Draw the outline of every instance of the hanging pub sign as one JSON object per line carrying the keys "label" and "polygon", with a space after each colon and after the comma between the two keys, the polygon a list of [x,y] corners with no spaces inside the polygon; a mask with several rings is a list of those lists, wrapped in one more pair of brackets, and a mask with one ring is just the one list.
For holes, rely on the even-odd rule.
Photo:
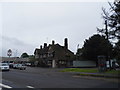
{"label": "hanging pub sign", "polygon": [[12,56],[12,50],[10,48],[7,53],[7,57],[8,55],[9,57]]}

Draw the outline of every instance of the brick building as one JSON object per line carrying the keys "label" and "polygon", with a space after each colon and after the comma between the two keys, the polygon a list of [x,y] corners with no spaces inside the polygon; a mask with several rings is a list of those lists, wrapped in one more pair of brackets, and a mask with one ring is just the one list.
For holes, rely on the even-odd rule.
{"label": "brick building", "polygon": [[44,44],[43,48],[41,44],[40,49],[36,48],[34,52],[35,58],[36,59],[39,61],[39,65],[41,66],[45,66],[54,67],[52,68],[57,67],[68,67],[72,65],[72,61],[74,60],[74,53],[69,50],[68,47],[68,40],[66,37],[64,40],[64,46],[58,45],[60,44],[55,44],[55,40],[54,42],[53,40],[51,45],[50,43],[47,47],[47,43],[44,43]]}

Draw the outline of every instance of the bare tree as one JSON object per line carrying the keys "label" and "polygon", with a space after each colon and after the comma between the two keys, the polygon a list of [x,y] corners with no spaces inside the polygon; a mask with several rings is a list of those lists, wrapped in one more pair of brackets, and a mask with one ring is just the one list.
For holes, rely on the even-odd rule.
{"label": "bare tree", "polygon": [[[118,39],[119,41],[120,37],[120,1],[118,2],[114,2],[112,5],[109,1],[108,3],[110,7],[110,10],[107,12],[105,8],[102,8],[103,14],[102,15],[104,20],[108,22],[107,23],[108,29],[109,27],[107,34],[108,32],[108,39]],[[98,32],[104,34],[102,35],[106,35],[106,29],[101,29],[97,28],[97,30]]]}

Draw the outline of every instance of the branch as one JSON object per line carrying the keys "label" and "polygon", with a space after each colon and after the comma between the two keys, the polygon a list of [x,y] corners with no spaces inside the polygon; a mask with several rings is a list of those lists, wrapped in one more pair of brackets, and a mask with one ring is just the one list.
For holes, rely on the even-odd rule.
{"label": "branch", "polygon": [[102,6],[103,15],[102,15],[104,19],[111,20],[115,20],[108,14],[110,13],[106,12],[104,8]]}
{"label": "branch", "polygon": [[116,13],[117,17],[119,17],[119,15],[114,8],[110,2],[108,2],[108,3],[113,11]]}
{"label": "branch", "polygon": [[103,15],[104,15],[103,18],[108,19],[109,18],[108,13],[104,10],[106,9],[102,7]]}

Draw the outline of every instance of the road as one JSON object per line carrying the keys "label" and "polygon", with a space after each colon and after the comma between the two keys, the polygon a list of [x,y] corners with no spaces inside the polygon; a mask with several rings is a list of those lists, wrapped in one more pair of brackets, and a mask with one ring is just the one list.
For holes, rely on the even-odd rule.
{"label": "road", "polygon": [[82,77],[78,77],[72,74],[63,72],[59,72],[60,69],[45,68],[33,67],[27,67],[27,69],[25,70],[11,69],[11,70],[7,72],[7,71],[5,72],[0,72],[1,73],[2,73],[2,84],[0,84],[0,87],[7,88],[118,88],[118,82],[116,80],[112,80],[97,78]]}

